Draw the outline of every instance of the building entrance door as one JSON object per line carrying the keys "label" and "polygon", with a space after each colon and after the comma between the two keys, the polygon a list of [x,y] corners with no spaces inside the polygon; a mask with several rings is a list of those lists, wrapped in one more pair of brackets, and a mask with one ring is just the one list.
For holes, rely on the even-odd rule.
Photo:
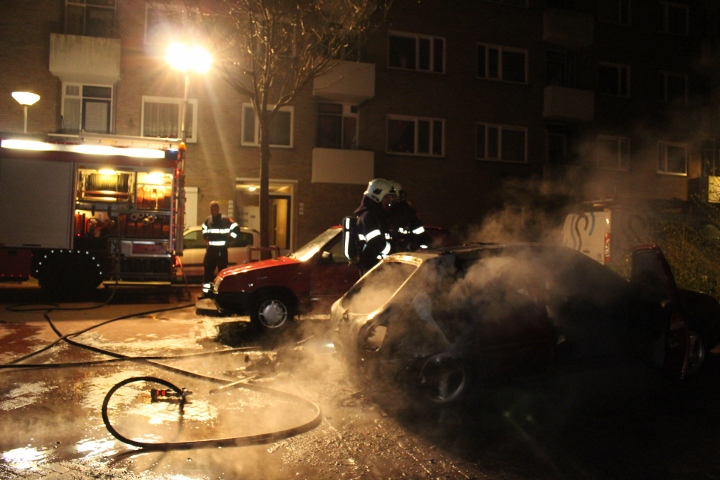
{"label": "building entrance door", "polygon": [[[290,253],[293,249],[292,225],[293,225],[292,211],[293,184],[271,182],[269,188],[269,217],[271,225],[268,237],[270,246],[278,246],[283,254]],[[236,188],[236,197],[235,201],[236,211],[236,221],[241,225],[260,231],[259,193],[258,180],[237,181]]]}
{"label": "building entrance door", "polygon": [[270,220],[273,230],[270,232],[269,239],[270,244],[278,246],[282,252],[290,250],[290,202],[291,198],[288,196],[280,196],[270,195]]}

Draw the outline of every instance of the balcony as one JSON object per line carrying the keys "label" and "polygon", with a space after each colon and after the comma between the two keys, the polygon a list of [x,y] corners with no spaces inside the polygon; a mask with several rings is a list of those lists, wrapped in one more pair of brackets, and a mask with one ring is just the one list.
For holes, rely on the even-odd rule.
{"label": "balcony", "polygon": [[313,85],[313,95],[319,97],[324,100],[336,103],[346,103],[356,105],[375,96],[375,64],[356,62],[342,61],[324,75],[315,78]]}
{"label": "balcony", "polygon": [[374,177],[374,152],[365,150],[314,148],[312,158],[312,183],[319,183],[355,184],[364,185]]}
{"label": "balcony", "polygon": [[571,49],[578,49],[589,46],[593,44],[594,30],[594,18],[590,15],[559,9],[548,9],[544,12],[543,21],[543,40],[551,44]]}
{"label": "balcony", "polygon": [[544,88],[544,95],[543,118],[547,120],[574,122],[586,122],[594,120],[594,92],[591,91],[561,86],[552,85]]}
{"label": "balcony", "polygon": [[50,49],[49,68],[50,72],[64,82],[93,83],[106,85],[115,83],[120,80],[120,69],[121,43],[119,39],[57,34],[50,34]]}

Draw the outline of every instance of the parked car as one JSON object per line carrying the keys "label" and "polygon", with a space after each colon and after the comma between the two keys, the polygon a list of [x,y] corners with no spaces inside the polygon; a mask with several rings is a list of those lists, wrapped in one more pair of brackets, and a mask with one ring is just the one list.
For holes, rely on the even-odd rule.
{"label": "parked car", "polygon": [[[286,328],[296,315],[328,314],[332,303],[345,293],[359,278],[359,267],[345,258],[341,226],[333,226],[290,255],[228,268],[220,272],[215,279],[210,295],[221,314],[249,315],[255,325],[263,329],[276,332]],[[451,242],[453,237],[445,230],[437,227],[426,227],[427,231],[440,242]]]}
{"label": "parked car", "polygon": [[[203,260],[207,246],[202,234],[202,226],[194,226],[185,230],[183,237],[183,255],[177,259],[173,277],[174,281],[202,281],[204,271]],[[245,227],[239,227],[239,236],[228,243],[228,267],[248,263],[248,247],[260,247],[260,235],[258,231]]]}
{"label": "parked car", "polygon": [[461,402],[482,386],[562,367],[642,362],[679,381],[701,371],[707,352],[720,342],[720,303],[706,294],[679,290],[661,250],[656,245],[639,246],[633,253],[632,279],[628,281],[606,267],[573,249],[559,246],[477,244],[442,250],[390,255],[372,269],[331,307],[331,321],[335,329],[335,348],[365,381],[397,386],[436,406]]}

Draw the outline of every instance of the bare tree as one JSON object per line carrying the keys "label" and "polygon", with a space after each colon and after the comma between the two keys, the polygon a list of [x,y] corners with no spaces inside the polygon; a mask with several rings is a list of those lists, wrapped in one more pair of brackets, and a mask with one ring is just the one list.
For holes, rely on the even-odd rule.
{"label": "bare tree", "polygon": [[260,177],[260,210],[261,246],[269,246],[269,202],[270,128],[274,117],[281,108],[293,102],[297,95],[317,77],[329,71],[342,59],[358,59],[359,47],[370,32],[382,23],[393,0],[189,0],[189,7],[199,13],[203,33],[211,41],[215,67],[235,91],[250,98],[259,129]]}

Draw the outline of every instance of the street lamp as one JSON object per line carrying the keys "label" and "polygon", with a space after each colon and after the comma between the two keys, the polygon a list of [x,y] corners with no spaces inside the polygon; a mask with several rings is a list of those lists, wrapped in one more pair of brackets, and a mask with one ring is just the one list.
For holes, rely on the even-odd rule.
{"label": "street lamp", "polygon": [[204,74],[210,69],[212,58],[208,51],[198,46],[190,46],[173,42],[166,51],[166,60],[171,67],[184,73],[184,93],[180,111],[180,143],[177,171],[177,217],[175,228],[175,255],[182,255],[183,245],[184,211],[185,207],[184,174],[184,164],[187,135],[186,128],[186,121],[189,86],[189,76],[191,71]]}
{"label": "street lamp", "polygon": [[174,43],[169,46],[166,53],[166,60],[171,67],[184,73],[185,77],[184,88],[184,96],[181,111],[180,139],[184,144],[187,136],[186,127],[186,118],[188,98],[189,82],[189,75],[191,71],[203,74],[209,70],[212,62],[212,58],[208,51],[199,46],[189,46],[184,44]]}
{"label": "street lamp", "polygon": [[26,134],[27,130],[28,106],[35,104],[40,99],[39,95],[29,92],[12,92],[12,97],[19,103],[23,106],[24,110],[24,126],[23,133]]}

